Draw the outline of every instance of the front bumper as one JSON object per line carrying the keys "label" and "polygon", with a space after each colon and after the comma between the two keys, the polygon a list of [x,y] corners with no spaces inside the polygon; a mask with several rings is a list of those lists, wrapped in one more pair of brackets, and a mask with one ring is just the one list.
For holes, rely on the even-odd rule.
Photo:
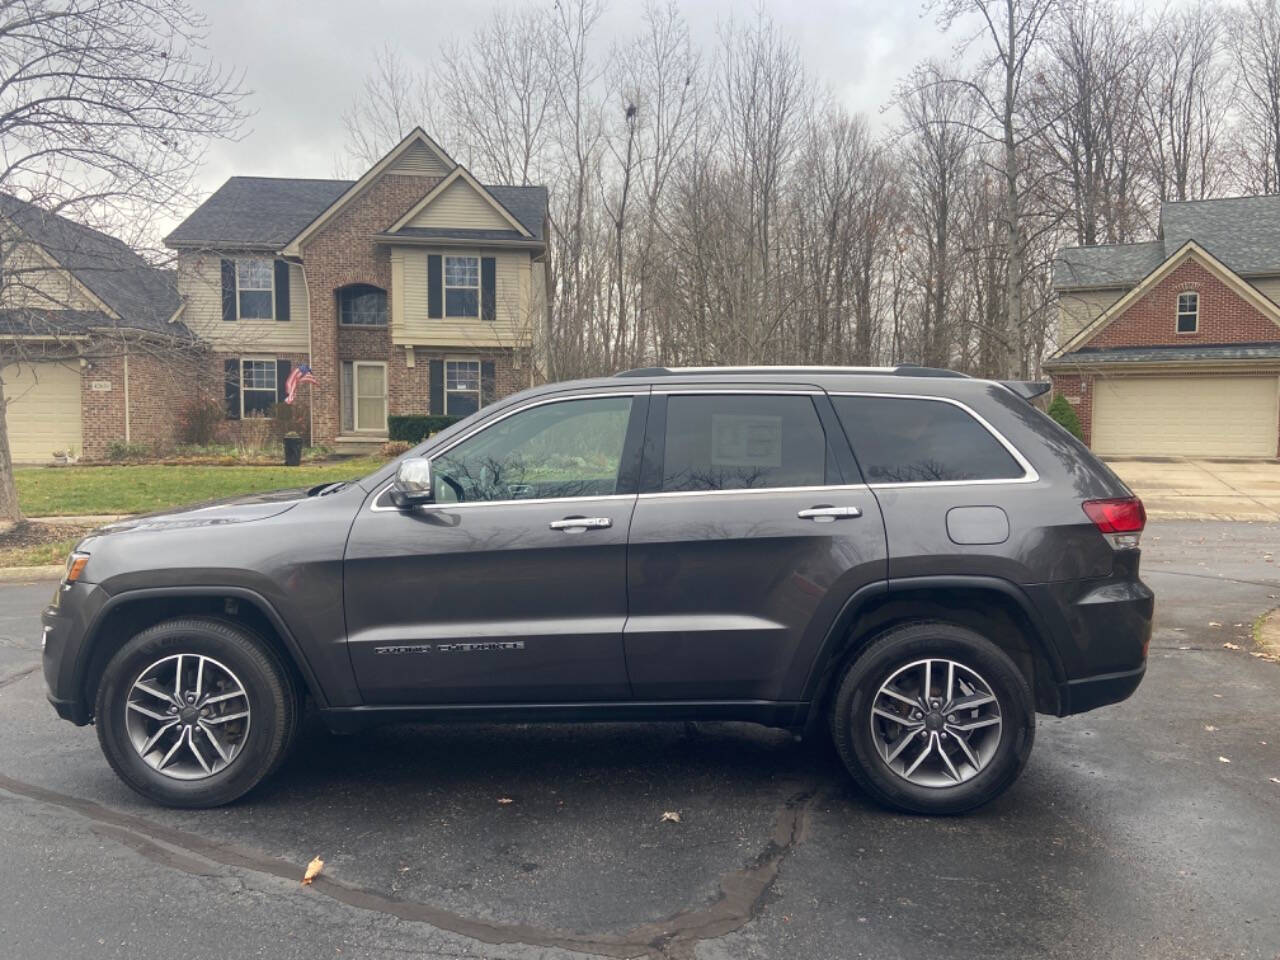
{"label": "front bumper", "polygon": [[47,697],[59,716],[78,725],[88,724],[92,716],[92,704],[88,702],[83,690],[84,664],[82,660],[83,644],[95,611],[101,607],[106,595],[95,584],[79,582],[74,584],[59,584],[53,601],[44,610],[41,617],[44,634],[42,661]]}

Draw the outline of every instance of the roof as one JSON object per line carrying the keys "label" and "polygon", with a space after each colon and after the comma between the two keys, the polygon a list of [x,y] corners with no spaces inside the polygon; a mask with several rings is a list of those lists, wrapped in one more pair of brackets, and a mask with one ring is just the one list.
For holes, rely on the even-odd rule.
{"label": "roof", "polygon": [[[191,247],[281,250],[351,187],[355,181],[235,176],[226,182],[164,239],[171,247]],[[485,188],[540,242],[543,238],[543,224],[547,207],[547,189],[540,186],[489,186]],[[515,238],[520,239],[516,231],[495,231]],[[460,240],[470,231],[452,231]]]}
{"label": "roof", "polygon": [[1191,361],[1225,361],[1280,360],[1280,342],[1259,342],[1253,343],[1174,345],[1107,348],[1082,348],[1046,362],[1045,366],[1055,368],[1083,364],[1134,363],[1165,363]]}
{"label": "roof", "polygon": [[353,181],[234,176],[229,179],[164,239],[170,247],[188,246],[275,250],[284,246],[327,208],[352,185]]}
{"label": "roof", "polygon": [[30,241],[43,249],[121,319],[116,321],[103,314],[81,311],[53,311],[77,324],[91,315],[98,318],[97,325],[121,326],[168,334],[176,332],[169,320],[179,304],[174,271],[152,266],[121,240],[7,194],[0,193],[0,213],[20,230]]}
{"label": "roof", "polygon": [[1100,288],[1133,286],[1166,259],[1164,242],[1152,241],[1144,243],[1071,247],[1059,251],[1054,264],[1053,286],[1057,289],[1088,287]]}

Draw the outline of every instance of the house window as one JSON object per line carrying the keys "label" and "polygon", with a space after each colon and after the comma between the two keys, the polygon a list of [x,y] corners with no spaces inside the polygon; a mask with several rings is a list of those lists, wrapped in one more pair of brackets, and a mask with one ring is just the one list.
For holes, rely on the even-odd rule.
{"label": "house window", "polygon": [[385,433],[387,429],[387,365],[383,362],[361,361],[345,361],[342,365],[342,430]]}
{"label": "house window", "polygon": [[1178,295],[1176,329],[1177,333],[1196,333],[1198,329],[1198,292],[1185,292]]}
{"label": "house window", "polygon": [[340,323],[346,326],[387,326],[387,295],[385,291],[370,285],[356,284],[343,288],[339,291]]}
{"label": "house window", "polygon": [[449,416],[466,416],[479,409],[481,389],[481,363],[477,360],[445,360],[445,414]]}
{"label": "house window", "polygon": [[444,262],[445,317],[478,318],[480,311],[480,257],[446,256]]}
{"label": "house window", "polygon": [[268,416],[272,406],[277,402],[277,362],[273,359],[258,360],[250,359],[241,359],[241,418],[254,415]]}
{"label": "house window", "polygon": [[236,266],[238,313],[239,319],[274,319],[274,262],[266,259],[238,260]]}

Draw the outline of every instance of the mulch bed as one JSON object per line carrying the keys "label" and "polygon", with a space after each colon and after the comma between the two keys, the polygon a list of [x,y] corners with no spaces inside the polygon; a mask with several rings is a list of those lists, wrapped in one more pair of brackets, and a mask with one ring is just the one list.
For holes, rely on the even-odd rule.
{"label": "mulch bed", "polygon": [[25,520],[0,530],[0,550],[31,547],[54,543],[82,536],[93,529],[95,525],[89,525],[69,523],[39,523]]}

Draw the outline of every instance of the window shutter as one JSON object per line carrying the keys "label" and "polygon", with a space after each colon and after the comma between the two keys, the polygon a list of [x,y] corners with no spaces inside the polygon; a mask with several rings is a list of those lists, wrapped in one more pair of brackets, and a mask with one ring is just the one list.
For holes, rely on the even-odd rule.
{"label": "window shutter", "polygon": [[428,318],[433,319],[443,318],[443,288],[442,255],[428,255]]}
{"label": "window shutter", "polygon": [[433,415],[441,415],[445,414],[444,393],[444,364],[442,360],[429,360],[429,413]]}
{"label": "window shutter", "polygon": [[277,402],[284,402],[287,394],[286,383],[291,371],[291,361],[284,359],[277,359]]}
{"label": "window shutter", "polygon": [[235,262],[229,259],[221,259],[221,268],[222,321],[231,322],[237,320],[236,301],[236,287]]}
{"label": "window shutter", "polygon": [[276,320],[286,322],[290,320],[290,301],[289,266],[287,261],[278,259],[274,263],[275,308]]}
{"label": "window shutter", "polygon": [[495,383],[495,365],[493,361],[481,361],[481,379],[480,402],[482,407],[494,401]]}
{"label": "window shutter", "polygon": [[483,321],[494,322],[496,318],[496,257],[484,257],[481,261],[481,299],[482,305],[481,314]]}
{"label": "window shutter", "polygon": [[235,358],[229,358],[224,361],[226,415],[229,420],[238,420],[240,416],[240,361]]}

